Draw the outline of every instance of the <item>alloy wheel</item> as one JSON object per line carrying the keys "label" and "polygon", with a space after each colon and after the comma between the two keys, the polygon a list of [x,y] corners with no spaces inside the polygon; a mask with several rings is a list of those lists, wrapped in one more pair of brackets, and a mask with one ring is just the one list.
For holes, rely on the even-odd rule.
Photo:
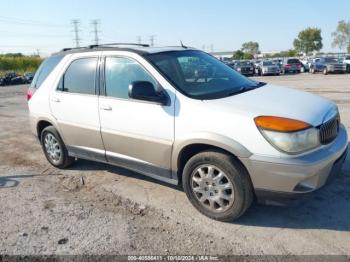
{"label": "alloy wheel", "polygon": [[47,133],[44,139],[44,144],[46,152],[51,161],[56,164],[59,163],[60,160],[62,156],[62,149],[58,141],[55,136],[50,133]]}
{"label": "alloy wheel", "polygon": [[196,198],[202,206],[209,210],[213,212],[223,212],[230,208],[234,202],[234,192],[233,185],[225,173],[217,167],[212,165],[201,165],[192,173],[191,178],[191,187],[192,191]]}

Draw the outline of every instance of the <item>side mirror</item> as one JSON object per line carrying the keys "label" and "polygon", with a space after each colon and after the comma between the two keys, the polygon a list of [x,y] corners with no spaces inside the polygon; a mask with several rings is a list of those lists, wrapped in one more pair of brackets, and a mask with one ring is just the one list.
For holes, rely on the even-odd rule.
{"label": "side mirror", "polygon": [[162,105],[167,105],[168,101],[168,99],[167,95],[163,92],[157,92],[153,84],[147,81],[134,81],[136,82],[132,82],[129,86],[129,97],[137,100],[141,100],[158,103]]}

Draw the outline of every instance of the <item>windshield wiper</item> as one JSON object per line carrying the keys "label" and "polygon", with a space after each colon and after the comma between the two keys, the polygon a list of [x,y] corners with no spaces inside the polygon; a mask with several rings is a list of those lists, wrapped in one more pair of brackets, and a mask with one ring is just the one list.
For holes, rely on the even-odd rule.
{"label": "windshield wiper", "polygon": [[262,82],[257,82],[257,86],[255,87],[261,87],[266,85],[268,83]]}
{"label": "windshield wiper", "polygon": [[249,91],[253,90],[259,87],[258,85],[254,86],[243,86],[237,91],[233,91],[232,93],[232,91],[227,93],[226,96],[230,96],[239,94]]}

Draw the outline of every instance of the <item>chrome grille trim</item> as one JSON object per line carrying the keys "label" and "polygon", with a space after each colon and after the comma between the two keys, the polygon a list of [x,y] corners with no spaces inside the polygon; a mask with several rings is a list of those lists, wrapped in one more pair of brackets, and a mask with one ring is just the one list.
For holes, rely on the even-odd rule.
{"label": "chrome grille trim", "polygon": [[320,140],[321,144],[325,145],[330,143],[335,140],[339,132],[340,118],[338,113],[337,115],[328,121],[321,125],[319,129],[320,131]]}

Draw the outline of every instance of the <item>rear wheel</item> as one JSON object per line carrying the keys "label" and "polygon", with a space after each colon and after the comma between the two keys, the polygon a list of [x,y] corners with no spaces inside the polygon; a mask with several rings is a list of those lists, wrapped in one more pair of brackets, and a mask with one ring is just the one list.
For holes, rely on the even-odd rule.
{"label": "rear wheel", "polygon": [[240,217],[251,205],[253,198],[253,190],[249,175],[241,163],[232,156],[219,151],[212,150],[200,153],[192,157],[186,164],[183,173],[183,187],[187,196],[194,207],[202,213],[210,218],[222,221],[231,221]]}
{"label": "rear wheel", "polygon": [[48,126],[42,131],[41,136],[41,142],[42,148],[47,159],[52,165],[58,168],[65,168],[69,166],[73,161],[74,163],[74,158],[68,156],[68,152],[65,145],[56,129],[52,126]]}

